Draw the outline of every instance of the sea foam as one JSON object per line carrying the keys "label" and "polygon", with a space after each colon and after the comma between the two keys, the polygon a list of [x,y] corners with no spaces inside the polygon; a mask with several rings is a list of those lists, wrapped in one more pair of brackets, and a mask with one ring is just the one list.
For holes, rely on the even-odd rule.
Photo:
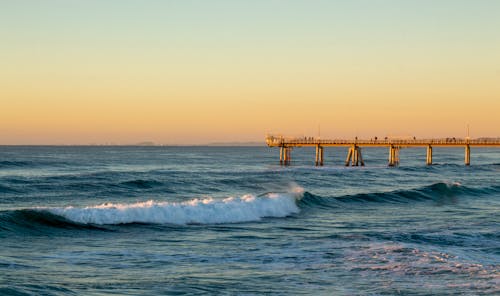
{"label": "sea foam", "polygon": [[112,224],[144,223],[161,224],[215,224],[257,221],[265,217],[285,217],[300,211],[295,201],[302,197],[301,189],[295,189],[292,193],[269,193],[260,196],[250,195],[245,195],[241,197],[231,197],[223,199],[206,198],[189,200],[184,202],[166,202],[150,201],[127,204],[118,204],[108,203],[80,208],[76,207],[52,208],[47,209],[50,213],[61,216],[74,222],[85,224],[95,224],[99,225]]}

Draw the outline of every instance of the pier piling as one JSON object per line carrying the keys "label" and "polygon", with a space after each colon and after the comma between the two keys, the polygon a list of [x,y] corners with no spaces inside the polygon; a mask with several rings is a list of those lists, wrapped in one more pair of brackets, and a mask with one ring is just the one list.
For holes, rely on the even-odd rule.
{"label": "pier piling", "polygon": [[345,166],[349,166],[351,159],[353,155],[353,151],[352,147],[350,148],[349,148],[345,163]]}
{"label": "pier piling", "polygon": [[317,145],[316,148],[316,152],[315,165],[318,166],[323,166],[323,160],[324,162],[323,155],[323,147],[322,147],[319,145]]}
{"label": "pier piling", "polygon": [[397,166],[399,163],[399,151],[400,147],[392,145],[391,145],[389,149],[389,166]]}
{"label": "pier piling", "polygon": [[291,161],[291,148],[292,147],[282,146],[280,148],[280,165],[289,165]]}
{"label": "pier piling", "polygon": [[353,146],[349,148],[347,157],[345,162],[345,166],[349,166],[351,163],[351,166],[360,166],[358,165],[364,166],[364,163],[361,152],[361,148],[359,146],[355,145],[353,145]]}
{"label": "pier piling", "polygon": [[432,165],[432,147],[433,146],[429,145],[427,147],[427,153],[426,164],[428,165]]}
{"label": "pier piling", "polygon": [[470,165],[470,145],[467,144],[465,147],[465,165],[468,166]]}
{"label": "pier piling", "polygon": [[280,148],[280,165],[283,165],[284,153],[284,148],[282,145]]}

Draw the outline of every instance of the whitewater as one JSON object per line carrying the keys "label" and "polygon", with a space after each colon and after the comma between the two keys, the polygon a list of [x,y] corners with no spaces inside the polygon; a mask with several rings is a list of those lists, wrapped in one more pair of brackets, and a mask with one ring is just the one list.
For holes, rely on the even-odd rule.
{"label": "whitewater", "polygon": [[436,152],[433,166],[425,166],[425,150],[402,149],[400,167],[388,168],[386,149],[368,149],[364,154],[366,167],[343,167],[340,161],[347,151],[335,148],[325,150],[325,167],[313,167],[314,149],[295,149],[292,166],[282,168],[277,161],[277,151],[264,147],[112,147],[0,146],[0,295],[197,295],[216,294],[239,295],[273,294],[280,295],[492,295],[500,293],[500,153],[493,149],[474,149],[470,167],[464,166],[461,151],[443,148]]}
{"label": "whitewater", "polygon": [[195,199],[183,202],[158,202],[150,201],[131,204],[116,204],[108,203],[95,206],[80,208],[69,207],[45,209],[47,211],[56,215],[62,216],[71,221],[84,224],[100,224],[154,223],[161,224],[205,224],[232,223],[252,221],[257,221],[265,217],[285,217],[291,214],[300,212],[294,201],[301,196],[297,194],[302,190],[298,187],[296,194],[269,194],[258,197],[251,195],[246,195],[239,198],[230,197],[220,200],[214,200],[213,198]]}

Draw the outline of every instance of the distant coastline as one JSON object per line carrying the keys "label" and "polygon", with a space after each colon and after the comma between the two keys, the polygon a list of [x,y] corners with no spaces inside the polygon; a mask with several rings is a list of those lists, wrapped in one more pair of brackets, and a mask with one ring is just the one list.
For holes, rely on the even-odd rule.
{"label": "distant coastline", "polygon": [[15,146],[24,147],[35,146],[58,147],[181,147],[185,146],[187,147],[191,146],[210,147],[262,147],[266,146],[265,141],[261,142],[216,142],[196,144],[165,144],[150,142],[145,142],[125,144],[115,143],[100,143],[78,144],[0,144],[0,147],[5,146]]}
{"label": "distant coastline", "polygon": [[258,142],[249,141],[247,142],[216,142],[210,143],[206,145],[201,145],[204,146],[232,146],[230,147],[239,146],[266,146],[266,144],[264,141]]}

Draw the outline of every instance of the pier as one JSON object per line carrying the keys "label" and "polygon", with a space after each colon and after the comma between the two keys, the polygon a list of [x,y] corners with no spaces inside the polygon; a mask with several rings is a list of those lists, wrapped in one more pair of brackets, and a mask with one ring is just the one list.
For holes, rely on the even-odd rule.
{"label": "pier", "polygon": [[399,153],[402,148],[421,147],[427,150],[426,165],[432,165],[433,153],[433,147],[455,147],[464,149],[464,161],[465,165],[470,165],[470,161],[471,147],[500,147],[500,138],[482,138],[478,139],[460,138],[419,139],[391,139],[387,138],[381,139],[376,138],[367,140],[356,138],[352,140],[334,139],[336,140],[319,139],[312,137],[290,138],[270,135],[266,137],[266,144],[270,147],[279,147],[280,151],[280,165],[290,165],[292,157],[291,152],[293,148],[300,147],[316,147],[315,166],[323,166],[324,162],[324,147],[347,147],[348,149],[345,166],[364,166],[365,164],[362,155],[362,147],[387,147],[389,151],[388,166],[397,166],[399,163]]}

